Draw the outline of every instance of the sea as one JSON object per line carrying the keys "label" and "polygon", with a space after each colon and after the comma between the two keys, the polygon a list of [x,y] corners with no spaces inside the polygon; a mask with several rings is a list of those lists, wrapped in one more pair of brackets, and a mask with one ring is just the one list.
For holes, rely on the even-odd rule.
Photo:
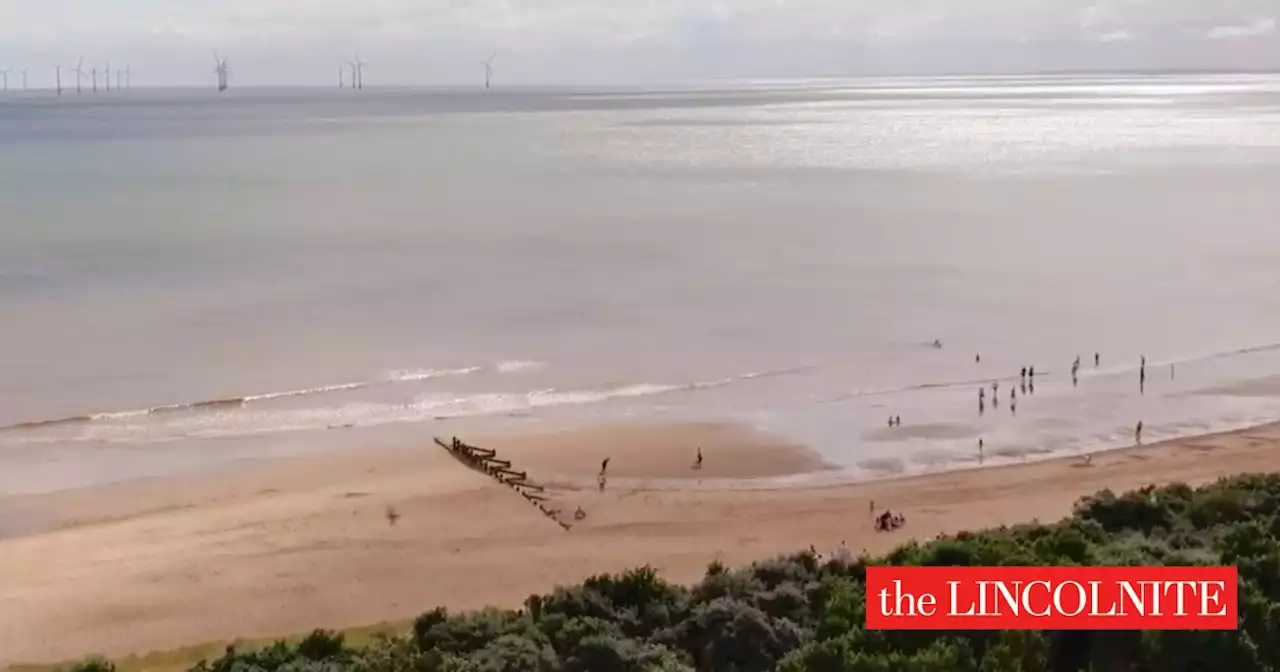
{"label": "sea", "polygon": [[331,89],[130,90],[97,93],[10,92],[0,97],[0,496],[40,493],[140,478],[162,478],[315,453],[430,442],[432,437],[606,423],[739,422],[811,447],[836,469],[757,485],[862,479],[977,466],[981,438],[984,465],[1130,446],[1140,420],[1145,442],[1280,421],[1280,75],[1212,75],[960,77],[742,82],[658,89]]}

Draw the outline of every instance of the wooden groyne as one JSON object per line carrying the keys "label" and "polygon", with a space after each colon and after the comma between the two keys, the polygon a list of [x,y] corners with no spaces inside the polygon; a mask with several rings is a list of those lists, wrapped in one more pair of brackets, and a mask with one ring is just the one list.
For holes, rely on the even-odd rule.
{"label": "wooden groyne", "polygon": [[[569,530],[574,523],[563,520],[561,509],[549,501],[544,487],[530,480],[527,471],[514,469],[511,461],[499,459],[495,450],[469,445],[454,436],[448,441],[435,437],[435,443],[468,468],[488,476],[497,482],[517,492],[540,511],[543,515],[556,522],[565,530]],[[587,516],[580,507],[573,514],[573,519],[578,522]]]}

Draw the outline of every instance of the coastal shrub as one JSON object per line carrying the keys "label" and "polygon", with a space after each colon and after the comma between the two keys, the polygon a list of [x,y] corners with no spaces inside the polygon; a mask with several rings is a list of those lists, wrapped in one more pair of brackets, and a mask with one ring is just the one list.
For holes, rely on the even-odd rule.
{"label": "coastal shrub", "polygon": [[81,661],[74,664],[70,667],[66,668],[68,672],[115,672],[116,668],[114,663],[100,656],[90,656]]}
{"label": "coastal shrub", "polygon": [[[700,582],[688,587],[669,584],[651,567],[601,575],[527,599],[521,611],[489,609],[457,615],[441,608],[423,613],[404,636],[382,636],[356,647],[339,634],[318,629],[295,643],[282,641],[256,650],[229,648],[222,656],[196,665],[195,672],[723,672],[805,671],[858,672],[1214,672],[1280,672],[1280,474],[1234,476],[1199,488],[1177,485],[1118,494],[1104,492],[1082,499],[1067,520],[961,533],[927,542],[908,542],[880,557],[824,561],[811,552],[762,561],[738,570],[713,562]],[[1239,568],[1239,630],[1206,632],[947,632],[866,630],[865,572],[870,564],[942,566],[971,565],[1042,565],[1227,564]],[[69,669],[79,672],[114,672],[111,662],[90,658]]]}

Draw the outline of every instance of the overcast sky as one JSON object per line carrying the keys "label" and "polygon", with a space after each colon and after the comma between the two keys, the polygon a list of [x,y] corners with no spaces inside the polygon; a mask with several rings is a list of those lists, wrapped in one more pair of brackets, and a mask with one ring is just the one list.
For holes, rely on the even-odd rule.
{"label": "overcast sky", "polygon": [[89,64],[130,62],[137,82],[168,85],[212,82],[213,49],[227,54],[237,84],[328,84],[336,78],[336,68],[357,50],[368,64],[368,84],[452,85],[483,80],[482,60],[495,51],[495,80],[500,84],[670,83],[716,79],[1061,69],[1280,68],[1280,0],[205,0],[0,0],[0,67],[28,68],[34,85],[52,77],[53,63],[73,64],[81,53]]}

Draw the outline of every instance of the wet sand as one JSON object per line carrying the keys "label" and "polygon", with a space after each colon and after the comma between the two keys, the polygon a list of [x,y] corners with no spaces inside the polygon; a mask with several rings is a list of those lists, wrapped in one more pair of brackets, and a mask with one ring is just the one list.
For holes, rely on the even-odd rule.
{"label": "wet sand", "polygon": [[[491,605],[517,606],[526,596],[597,573],[651,563],[674,582],[696,581],[711,560],[740,564],[813,546],[828,553],[845,540],[851,549],[878,552],[911,539],[995,525],[1061,518],[1079,497],[1107,487],[1118,490],[1174,481],[1201,483],[1232,473],[1273,470],[1280,462],[1280,424],[1098,453],[1089,464],[1076,457],[830,487],[743,489],[731,486],[746,479],[821,471],[825,466],[815,455],[784,440],[726,424],[604,426],[548,434],[462,437],[494,450],[547,487],[553,504],[571,512],[580,506],[588,516],[566,532],[510,489],[463,467],[424,436],[419,445],[288,460],[230,473],[129,483],[0,501],[11,537],[0,541],[0,663],[59,661],[95,652],[111,655],[146,652],[214,640],[286,634],[316,627],[344,627],[407,618],[439,605],[462,609]],[[909,524],[895,533],[874,533],[867,502],[905,513]],[[607,491],[596,491],[596,472],[604,458],[611,458]],[[698,446],[706,456],[702,469],[692,468]],[[394,526],[386,519],[387,506],[401,515]]]}

